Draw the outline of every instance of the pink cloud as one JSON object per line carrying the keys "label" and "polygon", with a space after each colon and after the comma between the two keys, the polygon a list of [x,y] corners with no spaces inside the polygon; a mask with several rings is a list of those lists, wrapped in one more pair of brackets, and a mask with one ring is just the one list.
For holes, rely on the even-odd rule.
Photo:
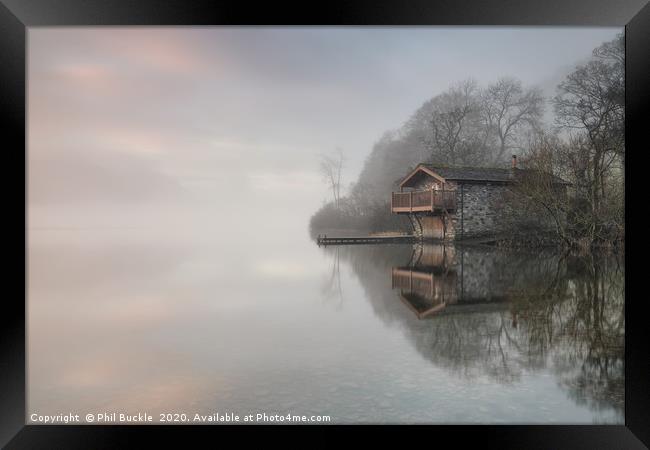
{"label": "pink cloud", "polygon": [[180,75],[195,74],[207,64],[196,47],[188,38],[188,34],[174,30],[122,30],[107,34],[103,33],[95,36],[98,42],[105,52],[113,57],[128,59],[129,64],[135,67],[143,67],[153,70],[158,74],[162,71]]}

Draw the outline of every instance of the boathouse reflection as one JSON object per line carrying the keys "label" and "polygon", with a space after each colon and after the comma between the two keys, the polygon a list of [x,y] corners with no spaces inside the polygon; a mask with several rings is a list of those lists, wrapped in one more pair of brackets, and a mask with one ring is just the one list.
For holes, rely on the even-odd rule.
{"label": "boathouse reflection", "polygon": [[457,251],[454,246],[417,244],[413,248],[411,259],[407,265],[393,267],[391,273],[391,288],[399,291],[398,295],[402,302],[420,319],[444,312],[444,313],[497,310],[506,308],[508,285],[503,283],[508,273],[491,273],[500,266],[483,253],[470,252],[469,257],[474,259],[465,262],[467,251]]}
{"label": "boathouse reflection", "polygon": [[392,267],[392,289],[399,289],[399,297],[407,307],[411,309],[419,319],[432,315],[458,302],[458,291],[457,287],[458,277],[453,261],[453,248],[442,246],[425,246],[419,245],[414,247],[412,258],[407,266]]}
{"label": "boathouse reflection", "polygon": [[585,256],[563,255],[553,251],[507,251],[499,248],[447,246],[430,244],[421,246],[389,245],[350,246],[340,248],[338,256],[349,263],[356,274],[376,315],[387,324],[401,329],[417,351],[434,365],[464,377],[488,376],[504,383],[515,383],[524,373],[547,369],[577,404],[587,404],[591,409],[607,411],[622,420],[624,405],[624,268],[622,255],[596,253]]}

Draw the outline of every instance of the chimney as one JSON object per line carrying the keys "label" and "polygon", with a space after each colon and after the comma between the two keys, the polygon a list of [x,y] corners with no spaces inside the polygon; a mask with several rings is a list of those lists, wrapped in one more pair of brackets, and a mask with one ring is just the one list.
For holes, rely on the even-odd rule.
{"label": "chimney", "polygon": [[512,168],[515,169],[517,168],[517,157],[516,155],[512,155]]}

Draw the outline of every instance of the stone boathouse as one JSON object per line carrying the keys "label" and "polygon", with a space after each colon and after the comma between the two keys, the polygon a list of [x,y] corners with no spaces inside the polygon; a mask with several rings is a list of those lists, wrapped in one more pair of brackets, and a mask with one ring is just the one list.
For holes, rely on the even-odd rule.
{"label": "stone boathouse", "polygon": [[[516,156],[513,156],[511,168],[442,167],[421,163],[399,182],[399,192],[392,192],[391,201],[391,211],[395,214],[403,214],[408,216],[417,237],[427,239],[459,240],[499,235],[512,231],[525,222],[528,227],[532,224],[541,229],[553,228],[553,222],[544,212],[543,208],[534,208],[517,187],[519,183],[532,173],[539,174],[528,169],[518,169]],[[557,195],[566,195],[566,187],[568,183],[553,175],[548,175],[552,188],[557,191]]]}

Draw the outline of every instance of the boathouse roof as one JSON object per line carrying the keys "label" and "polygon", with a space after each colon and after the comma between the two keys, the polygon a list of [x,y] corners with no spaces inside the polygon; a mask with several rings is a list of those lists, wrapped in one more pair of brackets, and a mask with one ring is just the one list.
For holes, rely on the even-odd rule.
{"label": "boathouse roof", "polygon": [[[502,183],[513,183],[520,180],[527,175],[537,173],[531,169],[508,168],[492,168],[470,167],[443,167],[431,164],[421,163],[406,176],[400,183],[400,187],[407,187],[418,180],[422,176],[426,174],[443,182],[450,181],[465,183],[483,183],[487,182]],[[554,175],[548,174],[556,184],[570,184]]]}

